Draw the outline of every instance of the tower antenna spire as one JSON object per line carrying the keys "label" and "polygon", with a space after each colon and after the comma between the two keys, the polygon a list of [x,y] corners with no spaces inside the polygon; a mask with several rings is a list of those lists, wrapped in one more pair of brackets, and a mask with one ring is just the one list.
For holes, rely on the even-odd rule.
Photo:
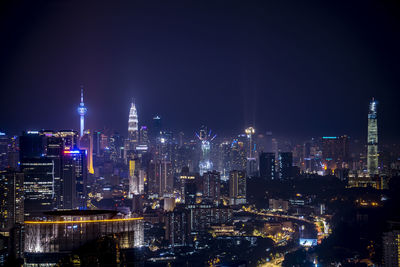
{"label": "tower antenna spire", "polygon": [[84,136],[83,135],[84,129],[84,117],[87,111],[87,109],[84,104],[83,97],[83,85],[81,85],[81,95],[80,104],[78,108],[78,113],[80,116],[80,137]]}

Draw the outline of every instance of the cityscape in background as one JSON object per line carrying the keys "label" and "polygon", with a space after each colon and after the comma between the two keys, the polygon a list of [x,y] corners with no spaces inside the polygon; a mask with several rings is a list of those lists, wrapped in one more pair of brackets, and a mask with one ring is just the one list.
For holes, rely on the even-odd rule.
{"label": "cityscape in background", "polygon": [[[384,108],[373,98],[365,108],[368,113],[365,126],[367,141],[353,140],[349,135],[315,137],[298,144],[276,138],[272,132],[259,133],[252,125],[232,136],[220,136],[203,124],[191,133],[175,132],[164,128],[163,117],[155,114],[151,125],[142,125],[134,100],[127,112],[127,132],[121,133],[108,129],[85,129],[85,120],[90,120],[84,100],[83,85],[77,111],[79,130],[53,130],[27,129],[18,136],[0,132],[0,199],[1,245],[0,264],[34,266],[87,266],[94,263],[146,266],[182,265],[197,266],[257,266],[355,264],[394,266],[399,263],[399,222],[392,218],[397,212],[387,213],[385,207],[390,206],[393,188],[397,188],[400,171],[400,157],[398,147],[379,145],[379,110]],[[347,235],[354,235],[351,241]]]}
{"label": "cityscape in background", "polygon": [[0,5],[0,267],[368,267],[400,267],[400,65],[400,0],[305,1],[231,0],[172,1],[100,0],[4,0]]}

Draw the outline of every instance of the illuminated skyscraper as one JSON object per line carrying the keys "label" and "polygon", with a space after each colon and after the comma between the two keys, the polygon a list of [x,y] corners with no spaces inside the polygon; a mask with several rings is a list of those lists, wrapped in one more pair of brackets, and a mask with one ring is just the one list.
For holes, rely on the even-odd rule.
{"label": "illuminated skyscraper", "polygon": [[246,173],[243,171],[239,171],[235,170],[230,172],[229,181],[229,192],[230,202],[232,205],[245,204],[246,202]]}
{"label": "illuminated skyscraper", "polygon": [[208,171],[203,174],[203,199],[206,199],[214,202],[217,203],[220,201],[220,192],[221,188],[220,181],[220,173],[215,171]]}
{"label": "illuminated skyscraper", "polygon": [[138,141],[138,119],[137,110],[134,102],[132,102],[129,114],[128,127],[128,134],[130,141]]}
{"label": "illuminated skyscraper", "polygon": [[79,148],[83,150],[86,150],[88,172],[92,174],[94,173],[93,162],[93,134],[86,130],[83,136],[82,135],[79,144]]}
{"label": "illuminated skyscraper", "polygon": [[18,223],[23,223],[24,219],[24,194],[23,189],[24,177],[23,173],[12,171],[6,170],[8,171],[0,171],[0,232],[8,231]]}
{"label": "illuminated skyscraper", "polygon": [[249,127],[245,129],[246,137],[247,135],[249,145],[248,149],[248,158],[252,158],[254,157],[254,153],[253,153],[255,149],[254,149],[252,140],[255,133],[255,129],[253,127]]}
{"label": "illuminated skyscraper", "polygon": [[25,216],[35,215],[44,211],[48,211],[53,209],[55,205],[54,201],[55,197],[54,186],[54,175],[55,165],[53,159],[42,157],[44,158],[31,158],[22,160],[20,166],[21,170],[24,174],[24,204]]}
{"label": "illuminated skyscraper", "polygon": [[377,102],[373,98],[369,105],[368,122],[368,128],[367,151],[367,169],[370,176],[372,176],[378,174],[378,137],[377,114]]}
{"label": "illuminated skyscraper", "polygon": [[140,144],[145,145],[147,145],[149,143],[148,130],[147,126],[141,126],[140,130],[139,134],[140,132]]}
{"label": "illuminated skyscraper", "polygon": [[257,174],[257,164],[255,156],[256,152],[255,145],[253,141],[253,135],[255,134],[255,130],[253,127],[249,127],[245,129],[245,132],[247,137],[248,147],[246,167],[246,171],[249,176],[256,176]]}
{"label": "illuminated skyscraper", "polygon": [[86,115],[87,111],[87,109],[84,104],[83,97],[83,86],[81,86],[81,100],[80,104],[78,108],[78,112],[80,116],[80,137],[84,136],[83,135],[84,129],[84,116]]}
{"label": "illuminated skyscraper", "polygon": [[87,164],[86,151],[84,150],[77,149],[73,150],[64,150],[62,158],[62,182],[60,190],[60,200],[59,209],[67,209],[86,208],[86,190],[85,185],[87,182]]}
{"label": "illuminated skyscraper", "polygon": [[163,197],[169,195],[173,192],[173,176],[171,162],[163,160],[153,160],[149,163],[148,174],[148,183],[149,193],[158,195],[158,197]]}

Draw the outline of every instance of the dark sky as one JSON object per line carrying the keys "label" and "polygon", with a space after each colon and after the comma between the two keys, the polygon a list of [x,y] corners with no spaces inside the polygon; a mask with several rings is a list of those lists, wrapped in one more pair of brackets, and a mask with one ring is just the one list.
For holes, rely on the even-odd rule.
{"label": "dark sky", "polygon": [[140,123],[148,123],[154,114],[162,116],[166,126],[173,130],[191,133],[205,124],[221,135],[242,131],[247,125],[254,125],[258,132],[270,131],[288,137],[304,137],[344,134],[364,138],[366,130],[368,102],[374,95],[379,101],[379,123],[382,140],[398,140],[399,125],[400,43],[400,8],[395,2],[379,1],[216,1],[104,1],[2,1],[0,13],[0,130],[16,133],[28,128],[51,129],[79,128],[77,110],[81,83],[85,84],[85,101],[88,108],[87,125],[92,129],[113,128],[125,134],[131,97],[136,99]]}

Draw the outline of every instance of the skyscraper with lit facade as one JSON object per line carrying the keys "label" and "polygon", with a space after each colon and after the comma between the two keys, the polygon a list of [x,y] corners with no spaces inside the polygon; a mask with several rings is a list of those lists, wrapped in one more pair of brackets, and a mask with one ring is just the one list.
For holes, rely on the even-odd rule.
{"label": "skyscraper with lit facade", "polygon": [[55,165],[54,160],[42,157],[44,158],[33,158],[25,159],[22,161],[20,166],[21,170],[24,174],[24,196],[25,216],[33,216],[44,211],[49,211],[53,209],[55,205],[54,176]]}
{"label": "skyscraper with lit facade", "polygon": [[166,196],[170,195],[173,191],[173,176],[171,162],[163,160],[153,160],[149,163],[148,172],[148,183],[149,193],[160,198]]}
{"label": "skyscraper with lit facade", "polygon": [[132,102],[131,105],[129,114],[128,125],[128,136],[129,140],[133,142],[137,142],[139,137],[138,134],[138,118],[136,106],[134,102]]}
{"label": "skyscraper with lit facade", "polygon": [[230,201],[232,205],[245,204],[246,202],[246,172],[242,171],[235,170],[230,172],[229,179],[229,193]]}
{"label": "skyscraper with lit facade", "polygon": [[367,170],[370,176],[377,175],[378,173],[378,137],[377,114],[377,101],[373,98],[369,105],[368,122],[368,128],[367,151]]}
{"label": "skyscraper with lit facade", "polygon": [[23,173],[13,171],[5,170],[0,172],[0,231],[8,231],[18,223],[23,223],[24,219],[24,198],[23,185],[24,177]]}
{"label": "skyscraper with lit facade", "polygon": [[220,173],[215,171],[208,171],[203,174],[203,199],[206,199],[212,202],[218,203],[220,200],[220,192],[221,188],[220,181]]}
{"label": "skyscraper with lit facade", "polygon": [[60,191],[60,200],[61,198],[59,209],[67,209],[86,208],[86,190],[85,186],[87,179],[87,168],[86,151],[84,150],[74,149],[76,150],[64,150],[62,158],[62,179]]}

